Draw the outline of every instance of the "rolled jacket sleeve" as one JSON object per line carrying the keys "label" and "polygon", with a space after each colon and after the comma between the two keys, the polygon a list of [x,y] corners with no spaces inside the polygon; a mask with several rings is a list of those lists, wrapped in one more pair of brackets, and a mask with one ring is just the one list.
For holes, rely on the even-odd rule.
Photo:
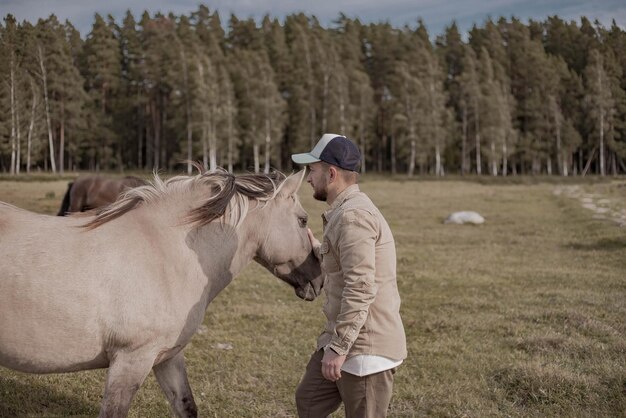
{"label": "rolled jacket sleeve", "polygon": [[375,279],[375,245],[378,233],[377,220],[372,214],[365,210],[356,209],[343,212],[340,224],[340,231],[337,243],[338,254],[345,285],[342,292],[340,312],[336,320],[335,334],[328,346],[341,355],[346,355],[357,338],[367,318],[370,304],[374,301],[377,291]]}

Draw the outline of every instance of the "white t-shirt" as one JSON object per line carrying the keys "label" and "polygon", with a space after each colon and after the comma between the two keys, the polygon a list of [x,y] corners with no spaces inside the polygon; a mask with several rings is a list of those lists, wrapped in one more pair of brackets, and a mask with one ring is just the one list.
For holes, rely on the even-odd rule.
{"label": "white t-shirt", "polygon": [[397,361],[382,356],[370,355],[357,355],[347,359],[342,366],[342,370],[348,373],[361,377],[388,370],[399,366],[403,361],[401,360]]}

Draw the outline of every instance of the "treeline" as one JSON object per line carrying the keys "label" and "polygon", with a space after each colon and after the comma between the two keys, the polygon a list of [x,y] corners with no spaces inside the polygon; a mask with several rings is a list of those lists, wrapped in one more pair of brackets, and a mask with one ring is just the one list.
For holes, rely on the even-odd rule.
{"label": "treeline", "polygon": [[528,174],[617,174],[626,172],[626,33],[613,22],[610,30],[583,17],[580,22],[567,22],[555,16],[543,22],[501,18],[470,29],[466,43],[454,22],[439,36],[431,39],[422,20],[414,27],[396,28],[386,23],[365,24],[340,15],[331,28],[323,28],[316,19],[299,13],[285,17],[284,23],[266,16],[260,24],[231,15],[225,32],[220,16],[201,5],[196,12],[181,16],[144,13],[138,21],[129,11],[121,22],[97,14],[90,33],[83,39],[70,22],[61,23],[54,15],[33,25],[6,15],[0,31],[0,170],[11,173],[74,170],[173,169],[183,160],[200,160],[208,169],[219,165],[231,170],[291,170],[290,153],[308,150],[324,132],[343,133],[357,142],[363,153],[362,171],[419,173],[441,175],[447,173],[503,175]]}

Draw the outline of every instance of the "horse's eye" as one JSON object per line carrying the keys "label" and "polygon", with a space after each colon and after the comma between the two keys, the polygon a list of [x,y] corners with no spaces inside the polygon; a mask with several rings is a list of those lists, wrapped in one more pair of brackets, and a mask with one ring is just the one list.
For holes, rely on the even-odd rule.
{"label": "horse's eye", "polygon": [[299,220],[300,227],[305,228],[307,226],[308,218],[306,217],[300,217]]}

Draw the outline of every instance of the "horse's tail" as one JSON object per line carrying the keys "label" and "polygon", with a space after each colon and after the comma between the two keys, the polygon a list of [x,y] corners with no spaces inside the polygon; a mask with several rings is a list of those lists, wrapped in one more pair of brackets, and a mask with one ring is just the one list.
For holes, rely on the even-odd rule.
{"label": "horse's tail", "polygon": [[62,202],[61,207],[57,215],[58,216],[66,216],[70,207],[70,196],[72,187],[74,183],[69,181],[67,190]]}

